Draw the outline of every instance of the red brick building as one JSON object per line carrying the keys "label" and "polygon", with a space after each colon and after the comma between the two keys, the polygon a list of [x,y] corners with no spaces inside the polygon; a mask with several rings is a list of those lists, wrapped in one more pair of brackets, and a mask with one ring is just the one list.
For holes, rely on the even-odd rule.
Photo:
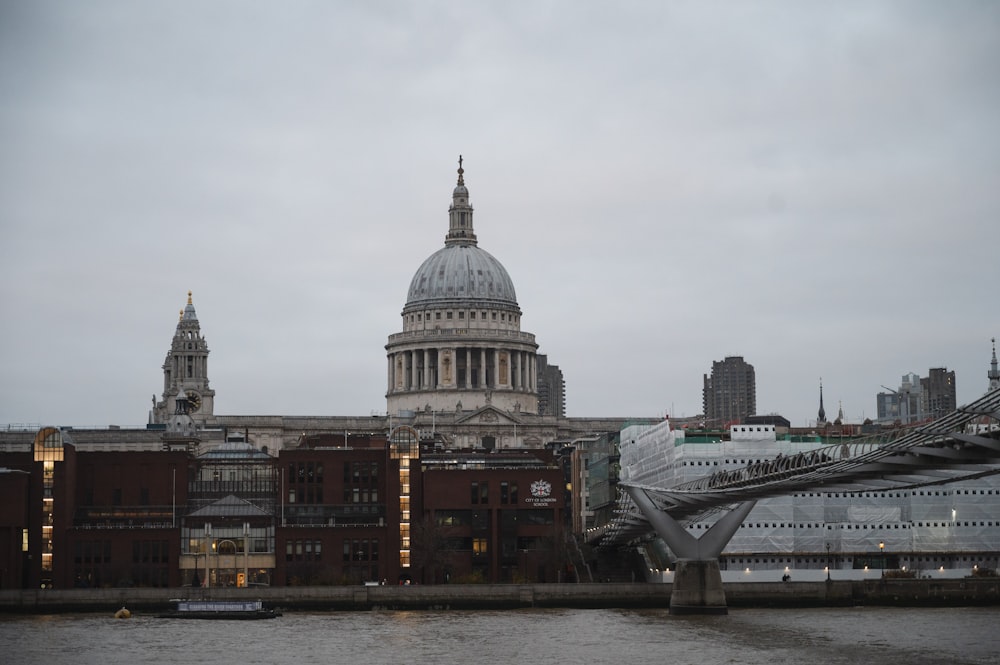
{"label": "red brick building", "polygon": [[560,467],[546,450],[445,451],[419,443],[417,431],[405,426],[394,429],[391,435],[331,433],[304,437],[296,445],[272,455],[234,439],[198,454],[199,442],[164,438],[162,449],[78,450],[70,431],[43,427],[32,441],[0,449],[0,583],[4,588],[141,587],[358,584],[368,582],[406,583],[553,581],[565,579],[563,557],[564,492]]}
{"label": "red brick building", "polygon": [[415,526],[416,556],[414,572],[424,584],[450,581],[523,582],[553,582],[565,580],[564,531],[565,508],[562,471],[550,452],[543,450],[502,450],[498,451],[422,452],[420,461],[423,496],[422,520]]}
{"label": "red brick building", "polygon": [[275,584],[353,584],[369,581],[396,580],[401,572],[397,549],[399,513],[398,483],[391,482],[398,474],[399,464],[389,456],[384,435],[371,436],[331,434],[306,437],[297,448],[281,450],[277,462],[283,486],[276,540],[277,554]]}

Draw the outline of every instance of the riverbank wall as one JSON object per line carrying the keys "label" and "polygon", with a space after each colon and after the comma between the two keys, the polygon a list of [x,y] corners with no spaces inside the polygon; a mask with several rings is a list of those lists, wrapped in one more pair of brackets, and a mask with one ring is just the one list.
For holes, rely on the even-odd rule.
{"label": "riverbank wall", "polygon": [[[436,585],[324,587],[185,588],[143,588],[0,590],[0,612],[38,614],[70,612],[110,612],[125,606],[136,613],[163,611],[172,608],[177,599],[247,600],[259,599],[269,606],[291,611],[458,610],[528,608],[532,607],[595,608],[669,608],[672,584],[639,584],[597,583],[593,584],[463,585],[458,584]],[[729,608],[765,607],[776,608],[798,608],[844,606],[953,606],[1000,605],[1000,578],[971,578],[956,580],[891,579],[854,581],[753,583],[723,584]]]}

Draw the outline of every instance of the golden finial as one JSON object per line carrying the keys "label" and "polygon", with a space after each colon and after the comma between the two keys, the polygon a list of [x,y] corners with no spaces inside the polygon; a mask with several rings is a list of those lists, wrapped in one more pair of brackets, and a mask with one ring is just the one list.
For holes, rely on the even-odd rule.
{"label": "golden finial", "polygon": [[458,180],[458,185],[464,185],[464,170],[462,166],[463,162],[463,158],[461,153],[459,157]]}
{"label": "golden finial", "polygon": [[183,320],[183,318],[184,310],[182,309],[180,310],[179,311],[179,320]]}
{"label": "golden finial", "polygon": [[188,298],[187,303],[188,305],[192,305],[192,291],[189,290],[188,293]]}

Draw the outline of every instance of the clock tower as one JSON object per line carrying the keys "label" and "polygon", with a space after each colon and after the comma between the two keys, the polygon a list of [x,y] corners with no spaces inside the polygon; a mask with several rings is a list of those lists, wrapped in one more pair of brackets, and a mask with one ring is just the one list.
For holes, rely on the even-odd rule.
{"label": "clock tower", "polygon": [[213,416],[215,392],[209,387],[207,364],[209,351],[206,340],[202,335],[192,299],[192,294],[189,290],[186,306],[181,311],[172,343],[162,367],[164,375],[164,386],[161,402],[155,399],[150,418],[151,423],[165,424],[177,412],[177,399],[187,399],[186,411],[194,422],[202,425]]}

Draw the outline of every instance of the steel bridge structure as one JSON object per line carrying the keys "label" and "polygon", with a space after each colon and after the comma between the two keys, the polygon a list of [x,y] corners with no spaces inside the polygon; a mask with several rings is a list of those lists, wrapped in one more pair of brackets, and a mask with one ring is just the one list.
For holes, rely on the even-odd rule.
{"label": "steel bridge structure", "polygon": [[[868,437],[820,447],[810,451],[751,463],[742,468],[723,471],[668,487],[621,482],[616,517],[600,531],[598,547],[623,547],[655,534],[662,538],[678,558],[671,601],[671,613],[724,613],[726,609],[717,559],[758,499],[806,491],[824,492],[905,489],[942,484],[1000,473],[1000,390],[993,390],[977,400],[933,421]],[[715,524],[698,539],[684,528],[687,523],[721,513]]]}

